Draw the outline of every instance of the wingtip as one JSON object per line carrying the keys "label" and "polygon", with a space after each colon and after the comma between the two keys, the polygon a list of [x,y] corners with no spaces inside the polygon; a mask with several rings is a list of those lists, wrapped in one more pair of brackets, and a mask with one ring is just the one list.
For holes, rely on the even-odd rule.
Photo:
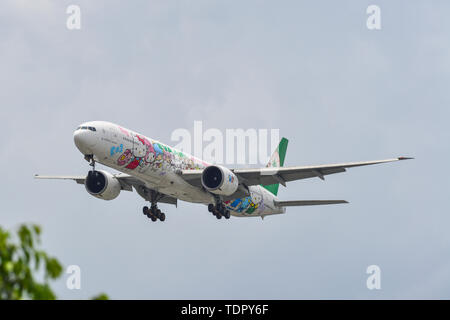
{"label": "wingtip", "polygon": [[407,160],[414,159],[416,158],[410,157],[399,157],[396,159],[401,160]]}

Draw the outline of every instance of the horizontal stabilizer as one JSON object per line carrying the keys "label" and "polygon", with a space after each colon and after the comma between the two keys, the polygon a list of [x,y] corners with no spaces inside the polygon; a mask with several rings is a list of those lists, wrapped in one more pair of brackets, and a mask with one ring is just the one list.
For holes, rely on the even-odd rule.
{"label": "horizontal stabilizer", "polygon": [[338,204],[349,203],[345,200],[303,200],[283,201],[275,201],[274,199],[274,202],[275,206],[279,207],[298,206],[302,206],[321,205]]}

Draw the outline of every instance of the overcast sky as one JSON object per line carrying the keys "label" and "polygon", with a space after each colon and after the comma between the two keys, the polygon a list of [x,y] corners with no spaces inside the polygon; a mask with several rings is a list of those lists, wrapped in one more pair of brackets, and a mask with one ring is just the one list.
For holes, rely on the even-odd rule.
{"label": "overcast sky", "polygon": [[[86,1],[2,0],[0,6],[0,112],[3,128],[0,143],[2,176],[0,224],[10,229],[25,221],[43,225],[43,247],[67,266],[75,263],[82,268],[81,290],[67,290],[65,275],[53,285],[59,298],[88,298],[103,290],[113,298],[157,299],[162,298],[222,299],[379,298],[450,298],[450,224],[448,160],[449,152],[450,8],[449,1],[170,1]],[[70,181],[34,181],[33,174],[85,174],[90,167],[73,144],[72,133],[80,123],[90,120],[108,120],[169,144],[172,131],[179,128],[193,129],[194,120],[202,120],[204,128],[280,129],[280,135],[290,139],[285,165],[307,165],[413,156],[415,160],[354,169],[342,174],[290,183],[278,193],[281,199],[347,199],[348,205],[288,208],[286,215],[265,218],[235,218],[217,221],[204,206],[182,202],[176,207],[160,204],[168,219],[154,224],[142,214],[143,200],[136,193],[124,192],[114,201],[103,201],[90,196],[82,186]],[[81,30],[69,31],[66,27],[66,7],[72,3],[81,6]],[[366,289],[366,268],[374,263],[381,268],[381,290]],[[381,30],[367,30],[367,5],[376,3],[381,9]]]}

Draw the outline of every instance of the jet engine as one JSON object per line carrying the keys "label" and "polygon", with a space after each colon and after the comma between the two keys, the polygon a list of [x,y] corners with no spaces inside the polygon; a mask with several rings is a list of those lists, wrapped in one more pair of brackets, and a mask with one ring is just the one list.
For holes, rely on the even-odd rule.
{"label": "jet engine", "polygon": [[227,168],[220,166],[211,165],[211,166],[206,167],[203,171],[201,179],[203,187],[209,191],[215,194],[228,196],[233,194],[238,188],[238,179],[236,175],[232,171]]}
{"label": "jet engine", "polygon": [[91,169],[88,174],[85,180],[85,187],[88,193],[100,199],[107,200],[112,200],[116,198],[119,194],[121,190],[121,186],[119,180],[110,173],[105,171],[99,170],[92,171]]}

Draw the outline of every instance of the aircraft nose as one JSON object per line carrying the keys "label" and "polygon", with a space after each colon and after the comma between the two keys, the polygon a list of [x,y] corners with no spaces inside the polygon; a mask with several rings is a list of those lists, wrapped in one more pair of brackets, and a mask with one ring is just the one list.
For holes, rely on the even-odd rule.
{"label": "aircraft nose", "polygon": [[90,131],[85,129],[77,129],[74,133],[74,142],[76,146],[84,155],[89,154],[93,154],[92,149],[95,145],[95,138],[93,132]]}

